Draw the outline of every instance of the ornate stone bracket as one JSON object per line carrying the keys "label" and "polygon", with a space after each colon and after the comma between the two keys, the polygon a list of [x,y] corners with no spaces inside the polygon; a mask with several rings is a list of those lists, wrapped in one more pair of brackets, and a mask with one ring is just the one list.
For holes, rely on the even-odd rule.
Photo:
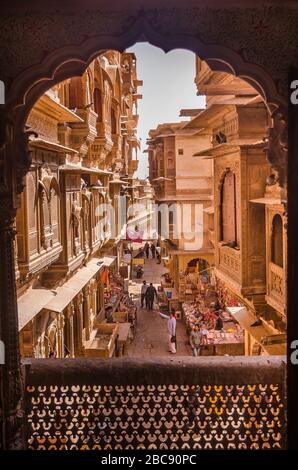
{"label": "ornate stone bracket", "polygon": [[272,165],[273,169],[277,171],[279,184],[285,189],[287,182],[287,173],[288,151],[287,124],[287,120],[281,111],[277,109],[272,115],[273,123],[273,127],[269,128],[268,138],[267,157],[270,164]]}

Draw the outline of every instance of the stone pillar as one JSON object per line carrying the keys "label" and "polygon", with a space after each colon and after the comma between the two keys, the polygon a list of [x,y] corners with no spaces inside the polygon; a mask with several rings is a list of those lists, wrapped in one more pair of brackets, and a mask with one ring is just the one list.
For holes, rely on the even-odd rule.
{"label": "stone pillar", "polygon": [[57,318],[57,357],[60,358],[64,358],[65,354],[64,353],[64,316],[63,314],[59,314]]}
{"label": "stone pillar", "polygon": [[69,332],[70,338],[69,336],[70,342],[69,346],[70,348],[70,354],[73,359],[75,357],[74,338],[74,318],[75,308],[73,303],[71,303],[68,308],[68,316],[69,328]]}
{"label": "stone pillar", "polygon": [[86,286],[83,291],[83,313],[85,332],[85,340],[88,341],[90,337],[90,287]]}
{"label": "stone pillar", "polygon": [[89,322],[89,328],[90,334],[94,326],[94,322],[96,317],[97,307],[97,283],[95,278],[93,278],[90,282],[90,293]]}
{"label": "stone pillar", "polygon": [[0,209],[0,258],[1,262],[0,277],[0,339],[3,341],[5,349],[5,364],[0,366],[1,370],[1,431],[2,449],[19,449],[24,447],[23,428],[22,397],[23,393],[22,386],[20,362],[17,301],[15,279],[14,241],[15,237],[15,231],[14,227],[15,217],[15,211],[11,210],[5,210],[5,201],[2,200],[2,206]]}
{"label": "stone pillar", "polygon": [[75,343],[74,345],[75,357],[79,357],[83,355],[82,333],[83,327],[82,314],[82,310],[83,294],[81,293],[76,297],[75,301],[75,305],[74,326],[74,333]]}

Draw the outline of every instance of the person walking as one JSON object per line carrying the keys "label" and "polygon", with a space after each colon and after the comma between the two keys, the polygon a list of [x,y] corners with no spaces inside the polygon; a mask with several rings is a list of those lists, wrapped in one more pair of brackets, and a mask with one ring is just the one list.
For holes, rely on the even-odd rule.
{"label": "person walking", "polygon": [[151,247],[152,258],[155,258],[156,248],[154,242],[153,244],[152,242]]}
{"label": "person walking", "polygon": [[216,317],[214,329],[218,331],[222,331],[223,329],[223,321],[222,319],[219,311],[215,311]]}
{"label": "person walking", "polygon": [[193,352],[193,356],[197,356],[196,357],[200,355],[200,353],[203,337],[202,332],[198,325],[195,325],[195,326],[190,335],[190,344],[192,348]]}
{"label": "person walking", "polygon": [[157,293],[156,289],[153,285],[151,282],[148,288],[147,287],[146,296],[146,305],[149,310],[151,310],[153,309],[154,299],[155,296],[157,300]]}
{"label": "person walking", "polygon": [[170,314],[170,318],[169,318],[167,326],[168,330],[169,348],[169,352],[171,352],[173,354],[177,353],[176,352],[177,339],[176,338],[176,316],[175,312],[172,311]]}
{"label": "person walking", "polygon": [[148,259],[149,257],[149,246],[148,242],[146,242],[144,248],[144,250],[146,254],[146,258]]}
{"label": "person walking", "polygon": [[144,299],[146,302],[146,308],[147,306],[146,294],[148,287],[148,283],[147,285],[146,280],[144,280],[142,285],[141,292],[141,308],[144,308]]}
{"label": "person walking", "polygon": [[160,264],[161,262],[161,248],[160,246],[156,246],[156,251],[157,263]]}

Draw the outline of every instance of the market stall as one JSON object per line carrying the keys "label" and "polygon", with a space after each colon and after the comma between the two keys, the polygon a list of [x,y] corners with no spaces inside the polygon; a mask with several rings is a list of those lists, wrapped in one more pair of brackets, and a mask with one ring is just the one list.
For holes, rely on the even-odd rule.
{"label": "market stall", "polygon": [[121,298],[118,306],[118,310],[113,312],[113,321],[115,322],[119,322],[121,323],[126,322],[130,323],[132,332],[132,337],[135,331],[137,320],[137,308],[134,302],[130,296],[129,294],[123,294]]}
{"label": "market stall", "polygon": [[[206,304],[203,296],[198,295],[195,301],[190,301],[182,303],[183,319],[184,319],[188,334],[189,334],[194,330],[195,326],[206,329],[206,343],[202,348],[201,355],[244,355],[244,332],[233,320],[230,314],[222,310],[217,311],[214,303],[208,306]],[[219,315],[222,321],[222,328],[219,330],[216,329],[217,319]]]}
{"label": "market stall", "polygon": [[126,356],[128,351],[129,342],[130,342],[132,338],[131,334],[131,323],[119,323],[118,347],[117,356],[119,357]]}
{"label": "market stall", "polygon": [[123,278],[119,274],[115,272],[108,268],[105,274],[105,279],[101,278],[101,281],[104,281],[104,308],[107,316],[108,311],[110,316],[117,310],[123,293]]}
{"label": "market stall", "polygon": [[[97,322],[92,344],[88,345],[88,352],[92,355],[98,354],[100,356],[107,357],[103,354],[114,355],[125,354],[130,340],[133,338],[135,330],[137,318],[137,309],[135,304],[129,294],[124,292],[124,281],[122,276],[110,267],[104,270],[101,274],[101,282],[103,286],[103,297],[104,303],[105,319]],[[100,351],[97,353],[93,350],[98,349],[99,343],[96,333],[106,328],[110,328],[117,332],[113,347],[108,347],[109,351],[104,353]],[[101,340],[105,339],[101,334]],[[115,330],[115,325],[118,328]]]}
{"label": "market stall", "polygon": [[117,344],[117,340],[119,333],[119,328],[118,324],[110,324],[104,323],[99,325],[98,325],[97,329],[93,331],[90,340],[85,344],[85,348],[84,352],[86,357],[93,357],[110,358],[114,356],[116,352]]}

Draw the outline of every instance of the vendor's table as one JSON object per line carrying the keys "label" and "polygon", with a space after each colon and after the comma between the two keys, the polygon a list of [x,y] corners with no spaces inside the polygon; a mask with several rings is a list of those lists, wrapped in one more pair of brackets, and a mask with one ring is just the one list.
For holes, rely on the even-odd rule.
{"label": "vendor's table", "polygon": [[118,357],[125,356],[127,355],[127,352],[129,340],[130,335],[131,323],[119,323],[118,344]]}

